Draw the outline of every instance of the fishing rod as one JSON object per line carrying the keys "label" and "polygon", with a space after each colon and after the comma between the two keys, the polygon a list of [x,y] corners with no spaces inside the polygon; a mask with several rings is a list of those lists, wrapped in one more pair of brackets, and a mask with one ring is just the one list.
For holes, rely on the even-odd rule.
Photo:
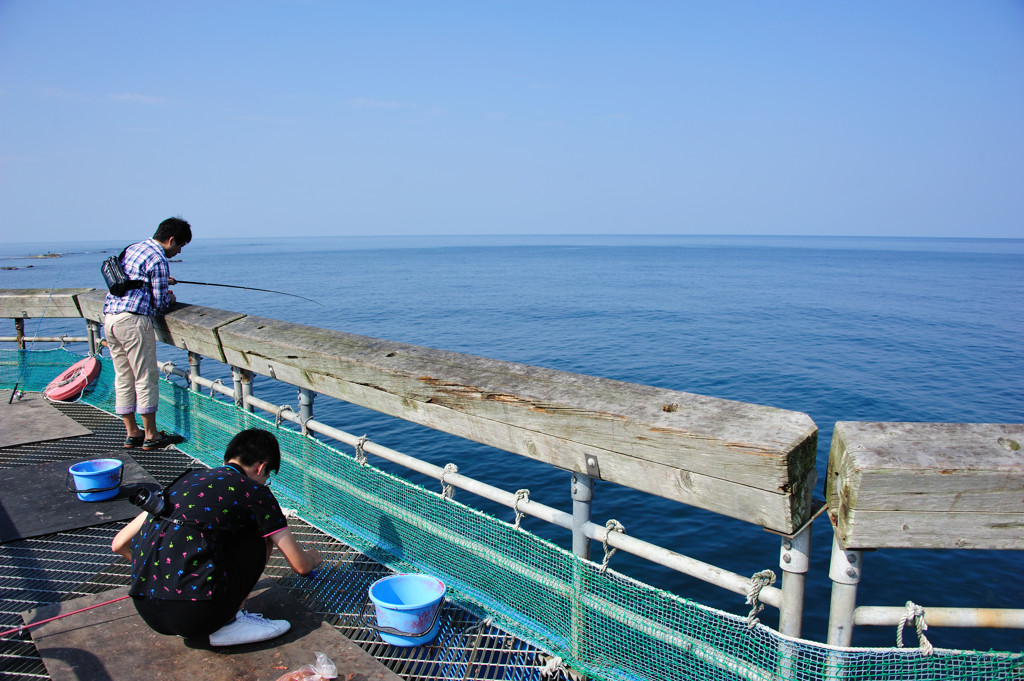
{"label": "fishing rod", "polygon": [[190,281],[175,279],[176,284],[186,284],[233,288],[271,293],[289,296],[298,298],[312,302],[324,308],[324,305],[315,300],[302,296],[285,292],[260,288],[236,285]]}
{"label": "fishing rod", "polygon": [[[19,634],[23,631],[47,623],[125,600],[131,597],[129,595],[123,595],[104,602],[84,607],[80,609],[54,616],[49,618],[26,624],[3,631],[0,631],[0,638],[15,634]],[[340,566],[345,557],[343,556],[326,568],[322,570],[322,566],[310,571],[306,576],[308,579],[316,579],[320,572],[324,572],[336,569]],[[326,559],[323,563],[327,563]]]}
{"label": "fishing rod", "polygon": [[130,595],[125,595],[95,605],[87,606],[75,611],[62,614],[35,622],[26,624],[1,632],[0,637],[5,637],[14,634],[18,634],[27,629],[83,612],[104,606],[130,598]]}

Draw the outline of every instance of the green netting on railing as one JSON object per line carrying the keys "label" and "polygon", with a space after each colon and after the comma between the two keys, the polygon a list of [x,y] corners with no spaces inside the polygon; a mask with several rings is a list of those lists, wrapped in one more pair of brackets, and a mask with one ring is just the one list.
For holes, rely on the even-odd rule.
{"label": "green netting on railing", "polygon": [[[512,525],[365,464],[321,442],[220,401],[162,379],[159,425],[189,438],[178,448],[208,465],[219,465],[229,439],[242,428],[260,427],[277,433],[284,459],[273,489],[284,507],[295,508],[304,519],[394,569],[431,573],[447,583],[452,600],[493,619],[498,626],[562,658],[567,665],[595,679],[636,680],[686,679],[715,681],[754,680],[906,679],[925,680],[1024,679],[1024,654],[938,650],[928,657],[916,649],[839,649],[812,642],[787,638],[759,624],[749,629],[745,619],[684,599],[593,564]],[[54,351],[0,351],[0,386],[10,388],[17,380],[25,390],[42,390],[50,380],[81,357],[58,349]],[[104,359],[99,379],[82,400],[112,412],[112,366]]]}

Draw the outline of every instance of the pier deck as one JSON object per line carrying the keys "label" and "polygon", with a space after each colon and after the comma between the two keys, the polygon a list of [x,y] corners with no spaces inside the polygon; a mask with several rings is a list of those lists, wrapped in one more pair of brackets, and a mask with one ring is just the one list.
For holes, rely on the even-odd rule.
{"label": "pier deck", "polygon": [[[441,614],[441,632],[432,644],[401,649],[381,642],[375,632],[365,625],[364,607],[368,585],[389,572],[384,566],[295,517],[289,523],[300,542],[315,546],[325,556],[325,565],[312,580],[295,576],[276,552],[263,575],[333,629],[360,647],[384,666],[404,679],[537,679],[545,657],[541,651],[447,603]],[[22,624],[22,613],[71,600],[92,597],[109,592],[114,596],[124,593],[129,581],[129,564],[110,551],[110,542],[125,521],[116,521],[0,543],[0,630],[6,631]],[[89,430],[92,434],[0,448],[0,469],[87,460],[122,453],[123,427],[118,419],[84,403],[56,404],[55,408]],[[0,679],[51,679],[30,629],[0,639]],[[127,451],[161,485],[167,484],[196,462],[175,449],[148,453],[135,448]],[[11,391],[0,391],[5,406]],[[272,669],[273,679],[286,672]],[[309,651],[309,664],[315,651]]]}

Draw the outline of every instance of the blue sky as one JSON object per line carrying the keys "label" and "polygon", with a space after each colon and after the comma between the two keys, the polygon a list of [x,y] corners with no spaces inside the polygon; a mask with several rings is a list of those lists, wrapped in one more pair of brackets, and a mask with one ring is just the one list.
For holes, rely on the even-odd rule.
{"label": "blue sky", "polygon": [[174,2],[0,0],[0,222],[4,241],[135,239],[176,213],[191,221],[197,236],[611,233],[857,235],[1024,238],[1024,3],[1019,0],[660,2],[328,2],[324,1]]}

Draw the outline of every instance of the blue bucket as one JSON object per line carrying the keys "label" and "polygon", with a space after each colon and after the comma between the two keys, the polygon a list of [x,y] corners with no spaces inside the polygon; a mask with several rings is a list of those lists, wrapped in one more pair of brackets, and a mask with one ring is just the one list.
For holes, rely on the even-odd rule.
{"label": "blue bucket", "polygon": [[374,603],[377,622],[376,628],[384,641],[396,646],[418,646],[432,641],[439,632],[441,603],[447,590],[445,584],[434,577],[416,574],[396,574],[378,580],[369,587],[369,598]]}
{"label": "blue bucket", "polygon": [[74,464],[68,470],[67,484],[69,491],[76,492],[79,499],[88,502],[103,501],[117,496],[123,473],[123,462],[116,459],[95,459]]}

